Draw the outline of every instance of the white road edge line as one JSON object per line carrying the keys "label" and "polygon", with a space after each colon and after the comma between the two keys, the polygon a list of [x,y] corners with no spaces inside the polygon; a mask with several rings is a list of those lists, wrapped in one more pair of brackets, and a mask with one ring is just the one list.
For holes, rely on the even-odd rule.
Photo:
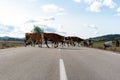
{"label": "white road edge line", "polygon": [[64,64],[63,59],[60,59],[60,80],[68,80],[67,77]]}

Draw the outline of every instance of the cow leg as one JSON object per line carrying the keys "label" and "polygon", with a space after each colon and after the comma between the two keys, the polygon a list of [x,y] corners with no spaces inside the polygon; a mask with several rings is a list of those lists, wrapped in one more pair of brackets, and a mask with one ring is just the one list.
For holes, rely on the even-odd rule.
{"label": "cow leg", "polygon": [[42,47],[42,41],[40,43],[41,45],[41,49]]}
{"label": "cow leg", "polygon": [[38,42],[38,47],[41,47],[39,40]]}
{"label": "cow leg", "polygon": [[78,43],[78,47],[81,47],[79,45],[79,41]]}
{"label": "cow leg", "polygon": [[36,44],[40,44],[38,43],[40,42],[36,41],[33,43],[34,48]]}
{"label": "cow leg", "polygon": [[80,42],[78,42],[78,47],[80,47]]}
{"label": "cow leg", "polygon": [[57,48],[59,44],[59,43],[58,41],[56,47]]}
{"label": "cow leg", "polygon": [[55,44],[52,40],[51,45],[52,43],[52,46],[53,48]]}
{"label": "cow leg", "polygon": [[38,46],[42,48],[42,40],[39,40],[38,42]]}
{"label": "cow leg", "polygon": [[106,49],[106,46],[104,44],[104,49]]}
{"label": "cow leg", "polygon": [[75,42],[72,43],[75,48]]}
{"label": "cow leg", "polygon": [[67,42],[68,48],[70,46],[70,42]]}
{"label": "cow leg", "polygon": [[56,48],[56,42],[54,42],[54,48]]}
{"label": "cow leg", "polygon": [[48,43],[47,45],[47,40],[45,40],[45,43],[48,48],[49,48]]}
{"label": "cow leg", "polygon": [[57,48],[59,44],[57,43],[59,42],[55,42],[54,48]]}
{"label": "cow leg", "polygon": [[42,44],[41,42],[37,45],[42,48]]}
{"label": "cow leg", "polygon": [[25,43],[25,47],[27,47],[27,45],[31,45],[32,47],[32,43],[30,39],[24,41]]}
{"label": "cow leg", "polygon": [[41,47],[42,49],[42,39],[40,42]]}
{"label": "cow leg", "polygon": [[36,42],[37,41],[31,40],[30,39],[31,46],[35,46]]}
{"label": "cow leg", "polygon": [[65,46],[65,42],[62,41],[62,47],[64,47]]}

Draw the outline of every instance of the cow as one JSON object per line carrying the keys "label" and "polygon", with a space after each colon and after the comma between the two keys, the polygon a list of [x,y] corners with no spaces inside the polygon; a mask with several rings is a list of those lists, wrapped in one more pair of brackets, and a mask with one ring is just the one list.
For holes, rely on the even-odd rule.
{"label": "cow", "polygon": [[42,34],[44,35],[44,40],[47,47],[49,48],[48,43],[48,41],[51,41],[54,45],[54,46],[56,49],[61,41],[62,45],[64,42],[64,36],[58,35],[60,34],[52,33],[46,33]]}
{"label": "cow", "polygon": [[110,41],[104,42],[103,46],[104,44],[104,49],[108,48],[106,47],[111,47],[111,50],[113,46],[114,50],[113,48],[114,52],[117,48],[118,46],[119,48],[119,43],[120,45],[119,40],[114,40],[116,41]]}
{"label": "cow", "polygon": [[27,44],[31,44],[32,45],[33,43],[34,47],[37,43],[39,46],[40,47],[42,47],[43,35],[38,33],[26,33],[25,36],[26,40],[25,41],[25,46],[27,46]]}
{"label": "cow", "polygon": [[84,40],[86,41],[83,41],[83,45],[86,47],[90,46],[89,45],[88,41]]}
{"label": "cow", "polygon": [[118,46],[119,48],[120,44],[119,39],[118,41],[117,39],[115,44],[117,48]]}
{"label": "cow", "polygon": [[71,45],[75,46],[77,42],[79,48],[81,41],[83,41],[85,40],[78,37],[73,36],[71,37],[70,38]]}
{"label": "cow", "polygon": [[89,39],[88,42],[89,42],[88,46],[89,44],[89,47],[93,47],[93,40]]}
{"label": "cow", "polygon": [[71,40],[70,36],[66,37],[65,36],[65,41],[64,46],[65,44],[66,43],[69,48],[70,43],[71,45]]}
{"label": "cow", "polygon": [[86,47],[93,47],[93,40],[92,40],[88,39],[90,40],[85,40],[83,41],[83,45]]}
{"label": "cow", "polygon": [[108,42],[104,42],[103,46],[104,44],[104,49],[106,49],[108,47],[112,47],[113,43],[112,41],[106,41]]}

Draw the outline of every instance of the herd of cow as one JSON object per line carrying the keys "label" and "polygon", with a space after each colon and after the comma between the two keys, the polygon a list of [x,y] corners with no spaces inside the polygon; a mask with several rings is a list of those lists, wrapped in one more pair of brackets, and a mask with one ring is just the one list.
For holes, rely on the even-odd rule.
{"label": "herd of cow", "polygon": [[30,45],[34,45],[32,46],[39,45],[39,47],[42,47],[42,45],[44,42],[49,49],[49,47],[48,43],[51,43],[56,49],[59,45],[60,44],[63,46],[67,46],[65,45],[70,46],[71,45],[72,46],[76,46],[76,44],[79,48],[81,42],[84,41],[85,44],[85,40],[78,37],[73,36],[69,36],[67,37],[54,33],[45,33],[41,34],[37,33],[26,33],[25,36],[26,40],[25,38],[25,46]]}
{"label": "herd of cow", "polygon": [[[25,46],[29,45],[33,46],[38,45],[40,47],[42,47],[42,45],[44,42],[49,49],[49,47],[48,43],[51,43],[53,47],[57,48],[59,45],[66,46],[66,45],[69,46],[76,46],[76,44],[79,48],[81,42],[83,42],[83,45],[87,47],[93,47],[93,41],[89,39],[88,41],[78,37],[74,36],[70,36],[66,37],[55,33],[45,33],[41,34],[37,33],[25,33]],[[113,44],[112,43],[114,42],[110,41],[106,41],[108,42],[104,42],[103,45],[105,50],[107,47],[111,47]],[[120,41],[116,41],[116,47],[118,47],[120,43],[118,42]]]}

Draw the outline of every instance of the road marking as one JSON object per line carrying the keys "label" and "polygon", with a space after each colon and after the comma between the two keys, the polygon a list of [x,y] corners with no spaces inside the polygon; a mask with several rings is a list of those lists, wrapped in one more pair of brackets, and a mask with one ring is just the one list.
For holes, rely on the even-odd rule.
{"label": "road marking", "polygon": [[63,59],[60,59],[60,80],[68,80],[67,77],[64,64]]}

